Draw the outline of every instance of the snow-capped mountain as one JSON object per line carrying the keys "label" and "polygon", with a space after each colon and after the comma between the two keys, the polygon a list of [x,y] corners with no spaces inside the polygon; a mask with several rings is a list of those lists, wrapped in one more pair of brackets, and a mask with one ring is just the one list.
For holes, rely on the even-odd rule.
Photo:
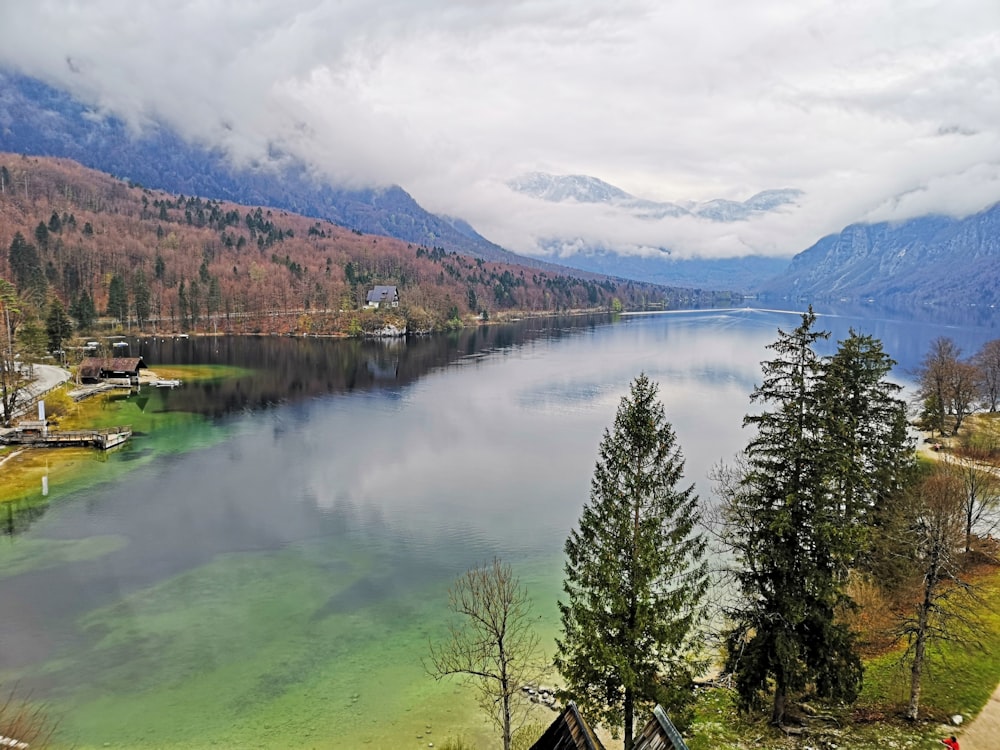
{"label": "snow-capped mountain", "polygon": [[742,221],[795,203],[802,194],[800,190],[788,188],[762,191],[741,202],[721,199],[699,202],[676,203],[652,201],[636,197],[617,187],[597,178],[586,175],[556,175],[538,172],[523,174],[507,182],[507,186],[515,192],[548,202],[559,203],[574,202],[615,206],[638,218],[649,219],[660,219],[670,216],[694,216],[718,222]]}

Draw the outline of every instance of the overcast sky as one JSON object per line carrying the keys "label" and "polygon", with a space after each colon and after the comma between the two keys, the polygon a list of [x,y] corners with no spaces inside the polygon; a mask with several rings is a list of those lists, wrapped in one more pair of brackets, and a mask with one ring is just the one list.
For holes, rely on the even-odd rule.
{"label": "overcast sky", "polygon": [[[402,185],[428,210],[464,218],[489,238],[519,252],[536,252],[538,239],[557,237],[624,248],[671,247],[681,255],[791,254],[854,221],[896,219],[934,211],[968,215],[1000,200],[1000,0],[601,0],[167,0],[3,0],[0,4],[0,64],[37,77],[141,128],[152,119],[165,121],[189,139],[223,147],[236,162],[260,158],[270,149],[301,157],[337,183]],[[806,191],[797,207],[751,221],[725,225],[691,218],[642,221],[591,206],[556,206],[512,194],[503,181],[527,171],[594,175],[642,198],[676,202],[717,198],[743,200],[763,189],[793,187]]]}

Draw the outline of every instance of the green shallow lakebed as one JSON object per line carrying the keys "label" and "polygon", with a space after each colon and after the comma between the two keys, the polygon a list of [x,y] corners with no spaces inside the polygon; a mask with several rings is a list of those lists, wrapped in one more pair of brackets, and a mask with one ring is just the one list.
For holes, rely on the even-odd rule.
{"label": "green shallow lakebed", "polygon": [[[428,638],[443,631],[447,583],[411,589],[405,596],[387,565],[393,552],[368,539],[325,539],[294,544],[277,553],[231,554],[83,616],[76,625],[93,646],[70,656],[57,655],[41,667],[42,676],[61,686],[50,701],[60,714],[60,739],[79,748],[277,748],[422,747],[458,735],[490,745],[493,731],[481,718],[471,693],[454,680],[437,683],[425,673],[422,661]],[[552,576],[546,568],[532,587],[550,597]]]}

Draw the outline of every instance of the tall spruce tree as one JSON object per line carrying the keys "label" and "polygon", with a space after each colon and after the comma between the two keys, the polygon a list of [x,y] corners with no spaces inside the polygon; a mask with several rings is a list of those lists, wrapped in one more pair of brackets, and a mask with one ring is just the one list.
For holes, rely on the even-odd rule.
{"label": "tall spruce tree", "polygon": [[852,329],[847,338],[839,342],[836,353],[828,359],[821,389],[827,427],[825,439],[830,443],[829,489],[835,502],[841,506],[844,523],[856,534],[855,542],[861,550],[860,564],[871,572],[879,574],[892,572],[879,568],[890,562],[882,552],[881,533],[893,511],[891,507],[902,495],[912,480],[916,466],[914,446],[909,434],[906,402],[899,397],[902,387],[887,380],[895,363],[885,352],[880,341],[872,336],[859,334]]}
{"label": "tall spruce tree", "polygon": [[97,310],[92,297],[85,288],[73,302],[70,307],[69,313],[77,322],[77,326],[80,331],[84,331],[88,330],[93,326],[97,319]]}
{"label": "tall spruce tree", "polygon": [[135,314],[137,327],[141,330],[144,330],[150,318],[152,307],[152,297],[150,287],[144,271],[140,269],[133,274],[132,283],[132,289],[133,309]]}
{"label": "tall spruce tree", "polygon": [[129,309],[128,291],[124,280],[120,275],[116,274],[112,276],[109,284],[107,314],[116,319],[122,326],[128,321]]}
{"label": "tall spruce tree", "polygon": [[63,342],[73,334],[73,324],[66,312],[59,297],[53,296],[48,308],[46,316],[46,329],[49,351],[55,352],[61,350]]}
{"label": "tall spruce tree", "polygon": [[8,257],[14,284],[19,291],[22,300],[29,301],[36,309],[41,309],[44,305],[47,288],[47,282],[36,246],[26,241],[21,232],[16,232],[10,246]]}
{"label": "tall spruce tree", "polygon": [[763,381],[750,398],[764,407],[760,413],[746,416],[744,423],[757,429],[744,453],[741,475],[725,497],[726,539],[737,561],[736,577],[742,596],[732,614],[733,626],[727,637],[727,667],[734,675],[743,708],[760,705],[773,688],[771,722],[781,725],[789,697],[811,685],[819,696],[854,700],[860,687],[862,671],[850,631],[836,616],[849,600],[842,590],[849,569],[861,549],[855,523],[860,501],[845,507],[843,490],[856,491],[855,480],[840,488],[833,479],[841,470],[842,451],[832,438],[831,392],[845,387],[832,385],[828,363],[817,354],[813,346],[829,334],[813,330],[815,316],[810,308],[792,333],[779,330],[778,340],[769,346],[776,357],[763,363]]}
{"label": "tall spruce tree", "polygon": [[634,714],[660,701],[670,706],[679,700],[678,684],[690,684],[691,677],[685,661],[707,583],[704,537],[695,530],[699,520],[698,499],[691,486],[680,488],[684,464],[671,424],[666,420],[664,407],[657,399],[658,386],[642,374],[631,385],[630,393],[620,401],[612,431],[605,431],[591,485],[590,501],[585,505],[579,524],[566,541],[565,601],[560,601],[562,627],[555,664],[567,682],[567,692],[587,713],[616,732],[623,729],[626,749],[633,747]]}

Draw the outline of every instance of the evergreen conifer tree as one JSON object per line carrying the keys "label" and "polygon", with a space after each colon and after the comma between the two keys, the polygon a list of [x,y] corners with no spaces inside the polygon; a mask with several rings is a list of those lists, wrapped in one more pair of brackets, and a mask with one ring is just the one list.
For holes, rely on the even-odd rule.
{"label": "evergreen conifer tree", "polygon": [[634,714],[660,701],[670,708],[682,691],[669,690],[679,684],[690,684],[691,676],[685,661],[707,583],[703,536],[695,531],[699,519],[698,500],[691,486],[680,488],[684,464],[673,430],[657,397],[657,385],[641,374],[619,406],[612,431],[605,431],[591,485],[590,497],[577,527],[566,540],[565,601],[560,601],[562,626],[555,663],[567,682],[567,694],[578,702],[582,710],[613,730],[624,730],[625,749],[633,747]]}
{"label": "evergreen conifer tree", "polygon": [[71,305],[69,313],[77,322],[77,326],[80,331],[84,331],[88,330],[93,326],[97,319],[97,311],[93,299],[85,288]]}
{"label": "evergreen conifer tree", "polygon": [[46,332],[48,339],[49,350],[54,352],[62,349],[62,343],[72,335],[73,329],[73,324],[58,297],[52,297],[46,316]]}
{"label": "evergreen conifer tree", "polygon": [[882,551],[882,530],[893,513],[892,504],[898,501],[912,480],[916,465],[913,443],[909,435],[906,403],[899,397],[902,387],[887,380],[895,362],[885,353],[878,339],[851,330],[847,339],[839,342],[837,351],[828,361],[822,388],[826,411],[827,441],[831,444],[830,489],[842,509],[843,521],[857,536],[854,541],[861,549],[861,566],[878,575],[892,575],[892,562]]}
{"label": "evergreen conifer tree", "polygon": [[116,273],[111,279],[109,284],[107,313],[118,321],[121,325],[125,324],[128,318],[129,310],[128,292],[123,278]]}
{"label": "evergreen conifer tree", "polygon": [[734,675],[743,708],[758,706],[773,689],[771,721],[781,725],[788,698],[810,686],[821,697],[854,700],[861,686],[862,671],[851,633],[837,615],[852,604],[844,589],[849,573],[866,551],[867,529],[878,520],[890,498],[904,488],[913,464],[912,447],[907,436],[905,404],[897,397],[899,388],[885,380],[893,364],[876,339],[852,332],[832,357],[824,359],[814,349],[829,334],[813,329],[815,318],[811,308],[791,334],[779,330],[779,339],[769,347],[776,355],[763,363],[763,381],[750,398],[764,408],[743,421],[757,430],[745,451],[735,479],[724,488],[726,522],[725,539],[737,560],[736,578],[742,595],[732,614],[733,626],[728,635],[728,668]]}

